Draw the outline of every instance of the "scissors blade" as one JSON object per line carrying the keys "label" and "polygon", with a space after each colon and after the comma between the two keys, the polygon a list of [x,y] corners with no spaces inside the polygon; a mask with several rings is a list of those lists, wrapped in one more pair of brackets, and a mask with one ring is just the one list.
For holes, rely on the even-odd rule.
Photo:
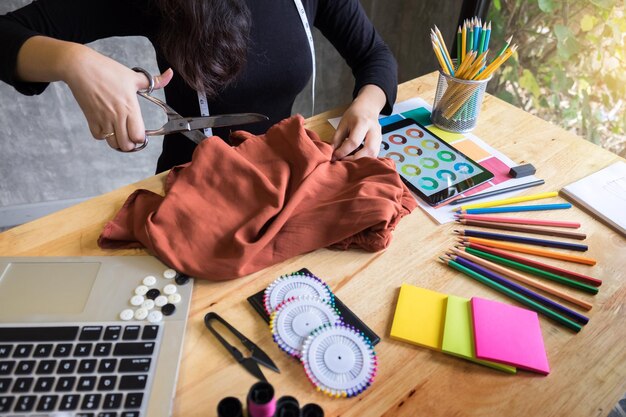
{"label": "scissors blade", "polygon": [[252,349],[251,357],[257,362],[270,369],[278,373],[280,373],[279,369],[271,359],[268,355],[255,345],[254,349]]}
{"label": "scissors blade", "polygon": [[169,120],[162,128],[161,134],[165,134],[190,131],[229,126],[239,125],[252,123],[269,120],[267,116],[254,113],[240,113],[238,114],[229,114],[189,118],[179,118]]}
{"label": "scissors blade", "polygon": [[251,374],[257,378],[263,381],[267,382],[267,380],[256,362],[253,358],[242,358],[244,359],[240,360],[240,364]]}

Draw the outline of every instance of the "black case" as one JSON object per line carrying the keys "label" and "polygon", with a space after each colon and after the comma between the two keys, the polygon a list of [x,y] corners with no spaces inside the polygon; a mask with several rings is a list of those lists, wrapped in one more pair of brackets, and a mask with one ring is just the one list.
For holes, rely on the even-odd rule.
{"label": "black case", "polygon": [[[374,345],[378,344],[380,340],[379,336],[375,333],[349,309],[335,294],[335,306],[340,313],[342,317],[343,322],[354,327],[366,335]],[[248,301],[261,317],[269,324],[270,318],[267,314],[264,307],[264,290],[262,290],[247,298]],[[308,274],[314,276],[308,269],[304,268],[296,272],[297,273]]]}

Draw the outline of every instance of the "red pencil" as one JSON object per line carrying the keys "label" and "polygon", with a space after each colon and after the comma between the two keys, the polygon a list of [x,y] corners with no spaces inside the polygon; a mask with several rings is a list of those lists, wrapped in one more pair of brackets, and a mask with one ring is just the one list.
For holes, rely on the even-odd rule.
{"label": "red pencil", "polygon": [[557,221],[536,219],[524,218],[502,217],[485,215],[459,214],[456,218],[471,220],[476,220],[490,222],[511,223],[531,225],[538,225],[571,228],[580,228],[580,223],[573,222]]}
{"label": "red pencil", "polygon": [[511,254],[511,253],[476,243],[467,242],[465,246],[482,251],[530,266],[537,268],[563,276],[564,276],[598,287],[602,284],[602,280],[587,276],[576,272],[570,271],[543,263],[519,256]]}

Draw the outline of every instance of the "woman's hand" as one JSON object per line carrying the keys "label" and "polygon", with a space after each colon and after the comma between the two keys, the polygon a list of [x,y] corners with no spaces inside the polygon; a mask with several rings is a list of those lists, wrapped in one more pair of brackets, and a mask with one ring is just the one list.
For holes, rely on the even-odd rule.
{"label": "woman's hand", "polygon": [[[124,151],[129,151],[145,141],[145,128],[136,92],[149,86],[149,81],[144,74],[136,72],[113,60],[86,47],[82,47],[71,57],[67,72],[63,78],[68,85],[86,117],[92,136],[100,140],[105,139],[110,147]],[[169,69],[162,74],[154,77],[154,88],[159,89],[167,85],[173,76],[173,71]]]}
{"label": "woman's hand", "polygon": [[[360,90],[358,95],[344,114],[338,127],[332,139],[334,150],[332,160],[352,160],[364,157],[377,157],[382,139],[381,128],[378,120],[378,116],[386,101],[385,93],[378,87],[374,85],[366,85]],[[362,146],[357,152],[352,155],[349,155]]]}

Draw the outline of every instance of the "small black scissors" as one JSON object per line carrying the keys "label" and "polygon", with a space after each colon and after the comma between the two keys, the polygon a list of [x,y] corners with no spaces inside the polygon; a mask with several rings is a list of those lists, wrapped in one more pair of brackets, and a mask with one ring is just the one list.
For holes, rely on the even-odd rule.
{"label": "small black scissors", "polygon": [[[208,329],[221,343],[238,362],[250,373],[257,378],[263,381],[267,381],[258,364],[260,364],[276,372],[280,372],[278,368],[267,354],[217,314],[218,313],[210,312],[205,315],[204,320],[205,325]],[[229,344],[211,325],[211,320],[217,320],[227,328],[251,353],[250,357],[244,357],[242,353],[235,347]]]}
{"label": "small black scissors", "polygon": [[158,136],[173,133],[181,133],[195,143],[198,144],[208,137],[200,130],[209,128],[229,126],[245,124],[270,120],[267,116],[256,113],[240,113],[194,117],[183,117],[161,100],[155,97],[150,95],[154,88],[154,79],[150,73],[144,69],[139,67],[134,67],[134,71],[143,73],[149,80],[149,87],[138,91],[137,94],[141,97],[157,105],[166,113],[168,120],[161,128],[153,130],[145,130],[145,142],[129,151],[116,150],[123,152],[135,152],[144,149],[148,144],[148,136]]}

